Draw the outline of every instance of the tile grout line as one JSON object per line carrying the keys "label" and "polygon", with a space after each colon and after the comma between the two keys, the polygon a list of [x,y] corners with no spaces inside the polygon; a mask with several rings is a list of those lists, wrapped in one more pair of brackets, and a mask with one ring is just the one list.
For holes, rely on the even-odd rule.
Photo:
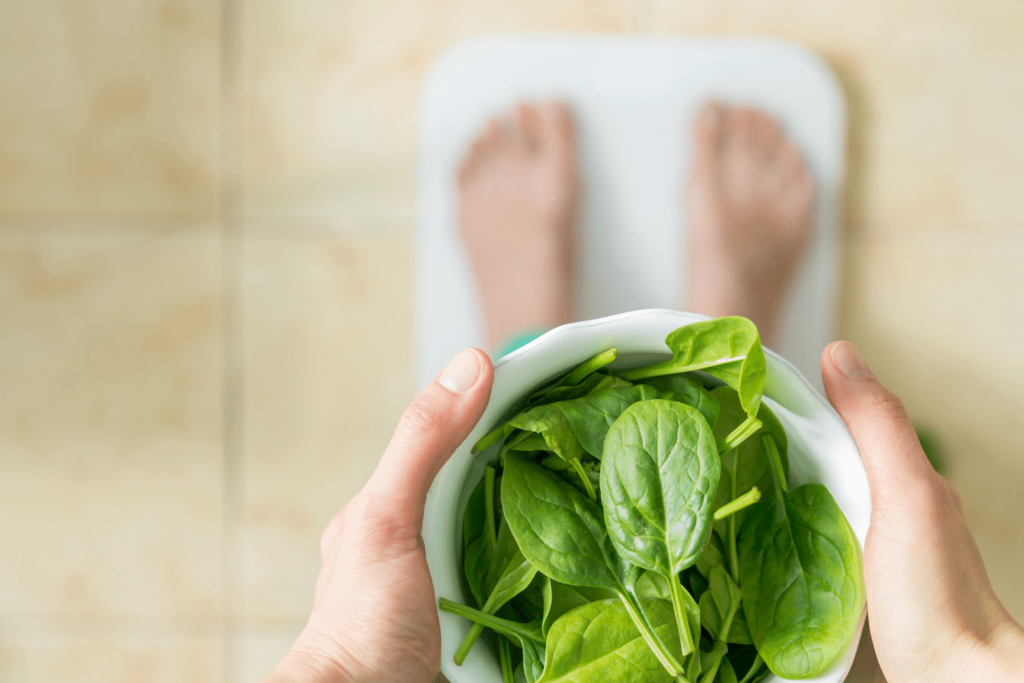
{"label": "tile grout line", "polygon": [[240,683],[244,674],[241,656],[244,651],[240,619],[244,601],[243,530],[245,495],[244,468],[245,434],[243,320],[244,300],[244,270],[241,213],[239,205],[240,180],[237,108],[236,101],[240,80],[240,62],[242,58],[242,0],[221,0],[221,136],[223,237],[222,272],[224,299],[223,428],[223,508],[224,512],[223,575],[224,624],[223,637],[223,683]]}

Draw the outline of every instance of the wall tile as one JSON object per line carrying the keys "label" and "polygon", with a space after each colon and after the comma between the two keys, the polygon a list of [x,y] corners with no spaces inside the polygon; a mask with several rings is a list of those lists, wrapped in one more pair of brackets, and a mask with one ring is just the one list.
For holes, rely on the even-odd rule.
{"label": "wall tile", "polygon": [[1018,620],[1024,620],[1024,594],[1019,579],[1024,556],[1024,529],[1018,492],[1024,483],[1024,448],[1013,426],[1024,409],[1024,398],[1018,388],[1024,383],[1024,364],[1015,361],[1024,327],[1020,314],[1020,292],[1024,290],[1024,274],[1019,265],[1024,255],[1024,236],[1010,231],[936,231],[874,238],[856,244],[848,251],[846,298],[843,315],[844,334],[857,344],[880,379],[903,399],[913,419],[941,439],[951,458],[951,478],[961,494],[970,527],[975,534],[997,593]]}
{"label": "wall tile", "polygon": [[0,679],[22,683],[138,683],[219,683],[224,681],[223,650],[222,640],[213,636],[199,637],[147,635],[122,636],[85,634],[75,635],[19,635],[0,636]]}
{"label": "wall tile", "polygon": [[198,0],[17,0],[0,5],[0,168],[0,214],[99,214],[211,216],[220,212],[220,4]]}
{"label": "wall tile", "polygon": [[451,0],[441,3],[418,0],[359,0],[339,4],[322,0],[303,0],[287,3],[246,0],[243,11],[244,31],[243,87],[239,98],[244,209],[252,215],[410,215],[413,202],[413,168],[416,108],[422,79],[430,65],[446,49],[459,40],[482,31],[534,31],[559,30],[624,31],[631,26],[632,0],[561,0],[555,1]]}
{"label": "wall tile", "polygon": [[296,239],[249,237],[245,244],[244,334],[246,379],[245,459],[244,611],[245,617],[306,619],[311,607],[314,584],[320,567],[319,536],[329,520],[363,484],[375,466],[404,407],[412,397],[412,245],[408,237],[355,237],[325,236]]}
{"label": "wall tile", "polygon": [[154,237],[138,230],[106,235],[71,225],[65,233],[0,233],[0,478],[0,518],[18,523],[0,524],[0,541],[6,559],[0,577],[0,614],[91,617],[120,615],[195,617],[218,616],[222,609],[222,309],[220,236],[213,230],[200,228]]}
{"label": "wall tile", "polygon": [[902,228],[1024,225],[1024,196],[1018,190],[1024,175],[1024,129],[1016,123],[1024,119],[1024,90],[1011,84],[1024,82],[1024,6],[1014,0],[995,0],[982,10],[967,0],[947,0],[937,3],[915,0],[865,4],[842,0],[826,3],[797,0],[694,2],[655,1],[657,30],[667,33],[700,33],[774,36],[801,42],[820,52],[834,67],[846,91],[851,127],[850,218],[859,228],[892,230]]}

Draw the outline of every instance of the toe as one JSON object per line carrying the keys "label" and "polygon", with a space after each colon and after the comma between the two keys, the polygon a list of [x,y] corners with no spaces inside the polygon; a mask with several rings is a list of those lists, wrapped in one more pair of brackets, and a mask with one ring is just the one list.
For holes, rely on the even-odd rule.
{"label": "toe", "polygon": [[493,153],[500,131],[500,125],[496,119],[491,119],[470,146],[459,167],[457,176],[460,184],[466,183],[480,171],[481,167],[485,165],[489,156]]}
{"label": "toe", "polygon": [[814,195],[814,180],[806,166],[802,153],[792,141],[787,140],[780,144],[780,150],[778,156],[781,179],[781,195],[785,210],[788,214],[796,216],[805,214],[810,210]]}
{"label": "toe", "polygon": [[544,132],[544,124],[542,120],[541,113],[536,105],[528,104],[520,104],[516,110],[516,118],[521,138],[531,150],[536,150],[542,143]]}
{"label": "toe", "polygon": [[739,107],[731,110],[726,122],[726,142],[729,146],[747,153],[756,147],[757,113],[754,109],[747,107]]}
{"label": "toe", "polygon": [[562,102],[555,101],[544,104],[537,108],[540,136],[544,144],[558,152],[571,152],[574,139],[574,130],[572,116],[568,106]]}
{"label": "toe", "polygon": [[772,160],[779,151],[782,140],[782,135],[780,127],[775,119],[761,112],[756,112],[754,120],[754,143],[761,157],[766,160]]}
{"label": "toe", "polygon": [[706,103],[699,113],[694,128],[695,148],[696,156],[700,159],[706,159],[716,154],[720,147],[724,121],[726,114],[726,107],[716,102]]}

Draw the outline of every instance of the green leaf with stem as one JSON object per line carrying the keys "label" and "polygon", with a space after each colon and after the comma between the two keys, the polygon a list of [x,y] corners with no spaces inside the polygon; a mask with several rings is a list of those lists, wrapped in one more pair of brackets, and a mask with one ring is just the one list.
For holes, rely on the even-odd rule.
{"label": "green leaf with stem", "polygon": [[753,642],[770,670],[783,679],[815,677],[833,664],[850,643],[859,623],[864,603],[864,594],[859,545],[847,521],[828,489],[819,484],[806,484],[788,492],[782,476],[781,459],[772,436],[761,436],[772,463],[772,471],[776,478],[776,495],[750,508],[740,532],[738,553],[744,611]]}
{"label": "green leaf with stem", "polygon": [[[584,395],[592,390],[601,380],[596,378],[592,381],[587,381],[601,368],[615,360],[618,351],[614,348],[603,352],[585,361],[555,382],[536,391],[528,398],[528,405],[535,406]],[[479,440],[474,445],[471,452],[475,454],[482,451],[499,442],[506,434],[506,422],[494,429]],[[578,391],[573,391],[571,387],[578,387]]]}
{"label": "green leaf with stem", "polygon": [[720,474],[720,461],[709,424],[695,408],[673,401],[650,400],[637,403],[627,409],[613,425],[606,439],[600,479],[605,521],[609,535],[619,554],[635,566],[656,572],[668,580],[683,654],[687,655],[696,649],[697,634],[691,633],[686,620],[682,593],[686,591],[675,577],[693,564],[702,552],[712,528],[713,502]]}
{"label": "green leaf with stem", "polygon": [[662,393],[662,397],[681,402],[696,408],[713,428],[719,416],[720,409],[717,399],[706,389],[696,376],[689,373],[681,373],[642,379],[640,383],[650,386]]}
{"label": "green leaf with stem", "polygon": [[[585,453],[576,436],[567,417],[557,403],[533,408],[516,416],[508,423],[503,454],[512,451],[535,451],[539,448],[552,452],[576,470],[591,500],[596,500],[596,493],[580,462]],[[517,429],[520,433],[518,441],[515,436]],[[541,436],[542,442],[537,439],[533,434]]]}
{"label": "green leaf with stem", "polygon": [[618,595],[624,609],[659,662],[673,677],[683,672],[678,659],[664,643],[644,614],[640,603],[626,588],[632,569],[631,565],[618,555],[608,535],[601,508],[553,473],[513,453],[506,455],[506,466],[502,479],[501,495],[506,520],[520,547],[530,563],[552,579],[567,585],[611,590]]}
{"label": "green leaf with stem", "polygon": [[[565,614],[553,624],[547,639],[545,671],[538,683],[568,683],[628,681],[632,683],[672,683],[676,681],[690,682],[684,677],[677,678],[666,671],[637,631],[627,605],[619,600],[606,600],[588,604]],[[650,627],[667,641],[677,640],[671,605],[665,600],[641,600],[641,610],[650,617]]]}
{"label": "green leaf with stem", "polygon": [[674,356],[671,360],[649,366],[618,372],[619,376],[632,381],[663,375],[701,370],[722,380],[737,391],[745,411],[751,416],[757,416],[766,375],[766,362],[756,326],[749,320],[739,317],[725,317],[688,325],[677,329],[668,335],[665,343]]}
{"label": "green leaf with stem", "polygon": [[[762,402],[758,410],[757,418],[763,426],[735,448],[722,454],[722,473],[715,501],[716,507],[720,507],[735,499],[742,492],[756,486],[763,496],[770,497],[775,490],[775,479],[769,457],[764,448],[761,436],[769,433],[781,447],[780,454],[784,469],[789,466],[786,452],[787,438],[781,423],[766,404]],[[736,391],[730,387],[725,386],[714,389],[711,393],[720,404],[720,417],[714,428],[715,437],[721,442],[750,419],[743,409]],[[741,510],[732,516],[716,522],[716,527],[723,540],[731,574],[735,582],[739,583],[739,572],[736,545],[737,533],[748,510]]]}
{"label": "green leaf with stem", "polygon": [[[709,579],[710,587],[708,592],[701,596],[701,607],[702,621],[707,626],[714,626],[708,630],[716,637],[715,645],[704,669],[704,673],[700,683],[713,683],[724,657],[728,650],[728,645],[735,618],[740,607],[741,599],[740,591],[724,568],[720,566],[712,569]],[[704,621],[705,613],[716,618],[716,623],[710,624]],[[724,587],[725,596],[720,595]]]}
{"label": "green leaf with stem", "polygon": [[[481,609],[485,613],[492,614],[529,586],[538,570],[528,562],[516,543],[504,517],[498,536],[498,550],[495,554],[495,559],[487,576],[487,584],[492,587]],[[460,666],[482,632],[483,627],[474,624],[453,657],[456,664]]]}
{"label": "green leaf with stem", "polygon": [[473,621],[475,625],[490,628],[522,649],[523,653],[523,672],[528,683],[533,683],[542,675],[544,666],[545,638],[542,631],[540,618],[528,623],[520,623],[476,610],[456,602],[441,598],[439,604],[441,610]]}

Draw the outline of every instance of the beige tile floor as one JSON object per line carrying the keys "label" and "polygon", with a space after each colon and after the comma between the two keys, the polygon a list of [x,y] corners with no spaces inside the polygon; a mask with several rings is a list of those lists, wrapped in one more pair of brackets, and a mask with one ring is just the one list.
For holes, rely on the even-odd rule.
{"label": "beige tile floor", "polygon": [[1024,456],[1015,427],[1024,408],[1024,363],[1018,359],[1024,280],[1024,7],[1020,0],[894,0],[868,3],[843,0],[295,0],[285,3],[262,0],[14,0],[0,4],[0,515],[0,680],[258,682],[287,647],[308,612],[317,567],[319,529],[368,476],[401,408],[412,395],[412,224],[415,109],[420,83],[431,62],[456,40],[484,31],[594,31],[626,33],[768,35],[806,42],[832,63],[844,86],[852,116],[841,333],[859,344],[882,378],[903,396],[915,418],[942,437],[993,582],[1014,615],[1023,620]]}

